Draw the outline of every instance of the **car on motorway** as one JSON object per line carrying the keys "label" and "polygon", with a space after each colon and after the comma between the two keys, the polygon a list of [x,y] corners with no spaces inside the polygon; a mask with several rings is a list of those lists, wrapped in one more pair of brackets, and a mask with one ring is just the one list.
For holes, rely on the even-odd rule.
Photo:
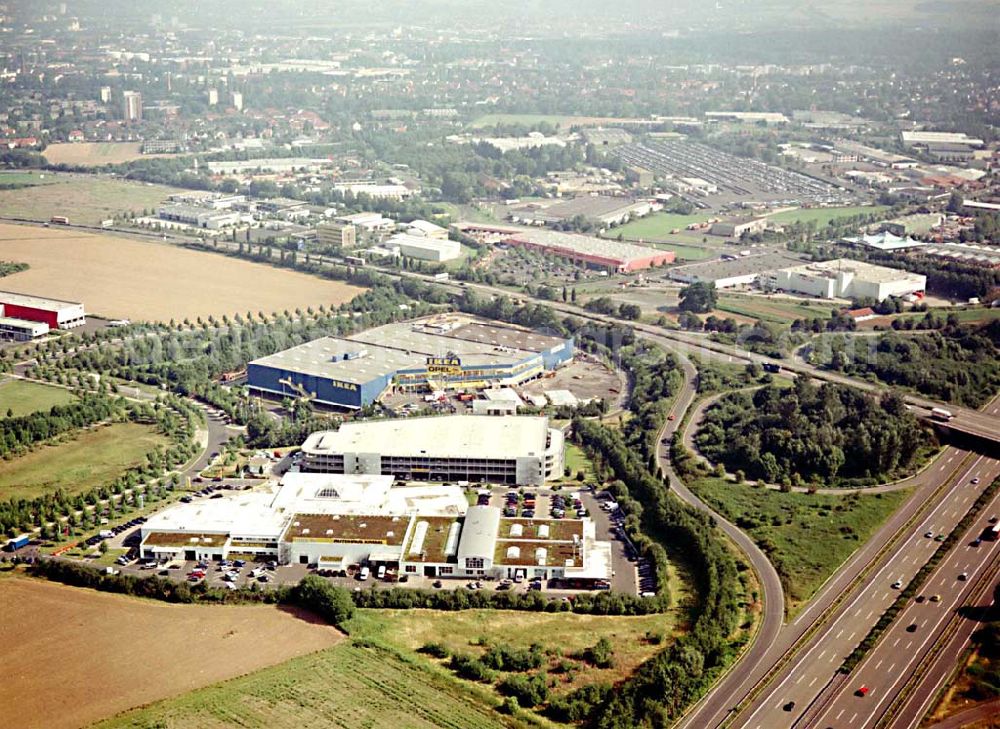
{"label": "car on motorway", "polygon": [[855,694],[860,697],[864,697],[867,696],[870,690],[866,685],[862,685],[856,690]]}
{"label": "car on motorway", "polygon": [[924,537],[930,539],[934,537],[934,533],[933,531],[929,531],[924,534]]}
{"label": "car on motorway", "polygon": [[968,574],[965,572],[963,572],[958,575],[957,579],[960,581],[966,581],[968,578]]}
{"label": "car on motorway", "polygon": [[998,521],[998,517],[994,515],[993,515],[988,520],[990,524],[994,524]]}
{"label": "car on motorway", "polygon": [[891,587],[894,589],[900,589],[902,586],[902,580],[898,580],[893,583]]}
{"label": "car on motorway", "polygon": [[920,595],[916,596],[915,601],[918,604],[922,604],[925,600],[926,599],[923,595]]}
{"label": "car on motorway", "polygon": [[782,707],[784,711],[789,712],[791,712],[795,707],[795,701],[789,701]]}
{"label": "car on motorway", "polygon": [[971,546],[975,547],[979,547],[982,543],[982,539],[978,537],[971,542]]}
{"label": "car on motorway", "polygon": [[931,596],[930,601],[935,603],[941,601],[941,596],[938,594],[936,594]]}
{"label": "car on motorway", "polygon": [[978,477],[974,477],[973,479],[972,477],[971,483],[974,485],[978,485],[980,482],[980,478]]}
{"label": "car on motorway", "polygon": [[911,633],[916,632],[917,628],[918,630],[918,625],[915,623],[911,623],[911,624],[907,626],[906,631]]}

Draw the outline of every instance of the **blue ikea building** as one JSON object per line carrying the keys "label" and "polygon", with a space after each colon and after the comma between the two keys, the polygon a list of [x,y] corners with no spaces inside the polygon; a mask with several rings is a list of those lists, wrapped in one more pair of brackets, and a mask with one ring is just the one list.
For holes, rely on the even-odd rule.
{"label": "blue ikea building", "polygon": [[248,367],[248,388],[254,394],[276,397],[306,397],[320,404],[354,410],[375,402],[385,391],[460,390],[481,389],[495,384],[516,385],[535,378],[572,360],[574,352],[573,340],[459,315],[449,315],[404,323],[390,324],[345,338],[324,337],[251,362]]}

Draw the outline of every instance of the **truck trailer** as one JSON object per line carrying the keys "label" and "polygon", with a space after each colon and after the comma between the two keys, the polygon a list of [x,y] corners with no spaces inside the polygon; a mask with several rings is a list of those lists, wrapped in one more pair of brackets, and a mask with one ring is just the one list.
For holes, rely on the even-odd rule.
{"label": "truck trailer", "polygon": [[24,547],[28,545],[30,541],[30,535],[20,535],[22,536],[10,539],[4,547],[5,551],[12,552]]}

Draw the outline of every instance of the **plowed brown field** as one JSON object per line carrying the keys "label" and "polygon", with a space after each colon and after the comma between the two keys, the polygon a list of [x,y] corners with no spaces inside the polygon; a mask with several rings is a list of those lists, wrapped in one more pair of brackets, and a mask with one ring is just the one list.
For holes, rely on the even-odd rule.
{"label": "plowed brown field", "polygon": [[361,293],[361,288],[300,273],[210,253],[194,251],[159,243],[147,243],[110,235],[91,234],[62,229],[0,224],[0,260],[26,262],[31,269],[0,279],[1,290],[84,303],[87,313],[134,320],[161,321],[192,319],[261,311],[267,313],[321,305],[338,305]]}
{"label": "plowed brown field", "polygon": [[55,729],[85,726],[116,713],[266,667],[336,644],[343,636],[332,627],[312,621],[311,617],[267,606],[171,605],[18,577],[0,578],[0,705],[0,727]]}

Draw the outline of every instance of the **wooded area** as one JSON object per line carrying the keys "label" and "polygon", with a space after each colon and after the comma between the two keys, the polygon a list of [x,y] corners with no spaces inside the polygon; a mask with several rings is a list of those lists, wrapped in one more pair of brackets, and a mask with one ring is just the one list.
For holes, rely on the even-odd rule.
{"label": "wooded area", "polygon": [[801,484],[811,482],[833,485],[862,485],[883,480],[911,466],[921,448],[928,443],[928,436],[898,394],[887,394],[880,398],[829,382],[818,386],[807,378],[799,377],[791,389],[773,385],[751,392],[736,392],[725,395],[706,411],[703,423],[695,439],[699,449],[711,461],[724,464],[727,470],[772,483]]}

